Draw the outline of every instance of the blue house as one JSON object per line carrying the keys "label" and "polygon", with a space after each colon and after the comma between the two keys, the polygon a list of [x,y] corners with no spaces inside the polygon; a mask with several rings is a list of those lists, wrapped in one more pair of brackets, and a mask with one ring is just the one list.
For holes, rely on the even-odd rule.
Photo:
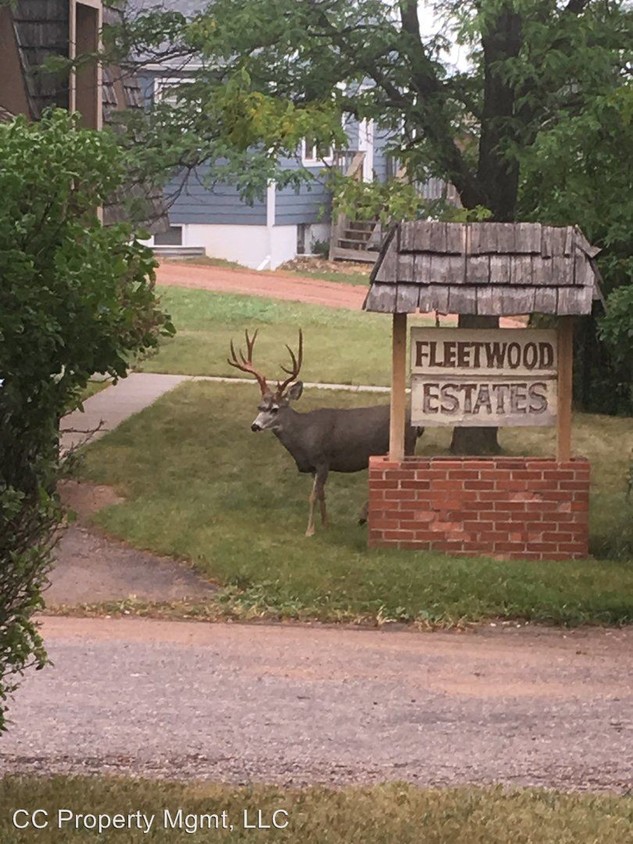
{"label": "blue house", "polygon": [[[303,143],[294,158],[282,159],[281,166],[287,169],[307,168],[314,173],[315,179],[299,188],[269,185],[265,198],[249,204],[241,199],[236,188],[229,183],[209,187],[205,180],[209,168],[199,167],[187,176],[176,176],[165,188],[170,230],[154,236],[150,242],[159,253],[174,250],[204,252],[207,256],[231,260],[256,269],[273,269],[296,257],[329,250],[331,233],[331,197],[325,185],[324,169],[333,166],[364,180],[385,179],[391,176],[390,159],[384,150],[388,135],[375,130],[373,123],[348,118],[344,126],[348,140],[347,149],[330,151],[320,156],[315,148]],[[143,90],[146,107],[174,95],[174,89],[187,78],[187,69],[181,61],[166,61],[158,63],[144,62],[138,72]],[[355,257],[373,262],[376,253],[366,253],[364,248],[374,224],[359,224],[339,231],[338,257]],[[209,4],[206,0],[129,0],[128,9],[133,14],[156,8],[174,9],[191,16]]]}

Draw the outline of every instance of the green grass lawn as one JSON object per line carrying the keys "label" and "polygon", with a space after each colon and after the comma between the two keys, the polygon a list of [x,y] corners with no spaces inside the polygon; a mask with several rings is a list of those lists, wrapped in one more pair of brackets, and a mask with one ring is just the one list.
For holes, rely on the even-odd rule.
{"label": "green grass lawn", "polygon": [[[260,329],[255,355],[256,363],[272,378],[280,374],[279,363],[288,361],[284,343],[296,346],[299,326],[303,328],[305,349],[302,378],[307,381],[359,384],[389,385],[391,368],[391,321],[390,316],[325,308],[298,303],[273,301],[262,298],[161,286],[159,290],[163,305],[172,316],[178,332],[174,338],[163,342],[160,352],[142,364],[143,371],[177,374],[238,376],[237,371],[229,366],[226,360],[231,338],[242,344],[244,329]],[[430,320],[418,317],[417,324],[430,324]]]}
{"label": "green grass lawn", "polygon": [[[290,456],[269,432],[253,434],[250,429],[258,398],[258,389],[198,382],[180,387],[87,449],[83,477],[115,487],[128,501],[98,513],[99,525],[139,547],[192,561],[199,570],[226,587],[217,598],[229,614],[332,620],[389,619],[446,625],[495,617],[559,623],[628,623],[633,621],[633,507],[625,501],[625,457],[633,445],[633,427],[629,419],[579,415],[575,419],[575,450],[593,460],[592,547],[599,560],[535,563],[453,558],[433,553],[366,549],[366,531],[355,522],[367,493],[366,474],[332,475],[328,483],[328,508],[334,525],[310,539],[304,537],[310,477],[299,475]],[[553,452],[553,431],[508,428],[500,433],[506,453],[548,454]],[[301,399],[299,410],[326,404],[342,406],[367,403],[367,397],[347,393],[329,394],[312,389]],[[422,453],[439,454],[447,450],[450,433],[447,429],[428,430],[417,446]]]}
{"label": "green grass lawn", "polygon": [[[181,840],[199,844],[212,840],[282,842],[309,844],[532,844],[622,844],[633,838],[633,798],[560,793],[540,790],[505,790],[500,788],[420,789],[401,783],[364,788],[328,789],[319,787],[300,790],[263,786],[243,787],[202,783],[185,784],[116,778],[6,777],[0,790],[0,840],[5,844],[68,844],[79,840],[117,841],[128,844],[149,840],[158,844]],[[58,811],[62,809],[81,814],[109,816],[139,812],[154,817],[150,834],[120,829],[99,833],[76,831],[66,822],[58,829]],[[49,821],[50,829],[15,830],[11,820],[16,808],[43,809],[49,816],[37,815],[38,822]],[[270,823],[275,811],[278,825],[288,823],[285,829],[255,830],[245,825],[255,823],[260,812],[263,823]],[[217,821],[203,816],[218,815]],[[25,815],[18,815],[21,824]]]}

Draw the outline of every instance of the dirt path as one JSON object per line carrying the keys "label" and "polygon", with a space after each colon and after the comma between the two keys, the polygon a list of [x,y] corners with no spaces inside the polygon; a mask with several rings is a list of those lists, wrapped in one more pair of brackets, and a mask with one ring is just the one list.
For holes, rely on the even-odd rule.
{"label": "dirt path", "polygon": [[219,292],[236,293],[267,297],[273,299],[298,301],[327,307],[360,310],[367,291],[365,287],[310,278],[294,278],[280,274],[241,270],[210,266],[198,266],[174,262],[162,262],[157,271],[157,280],[159,284],[202,289]]}
{"label": "dirt path", "polygon": [[203,598],[214,592],[214,587],[186,566],[174,560],[133,548],[124,543],[102,535],[88,524],[89,516],[99,509],[122,501],[109,487],[67,480],[60,488],[63,503],[77,515],[77,520],[65,530],[55,552],[56,564],[49,577],[50,585],[44,594],[47,607],[121,601],[131,597],[146,601],[172,601],[184,598]]}
{"label": "dirt path", "polygon": [[570,790],[628,790],[633,783],[633,631],[568,631],[499,629],[471,634],[423,634],[279,626],[252,626],[145,621],[45,618],[43,630],[54,666],[27,676],[12,706],[13,726],[2,740],[3,770],[138,773],[152,776],[197,777],[237,782],[264,780],[283,784],[369,782],[395,779],[434,785],[499,782],[509,785],[549,786]]}

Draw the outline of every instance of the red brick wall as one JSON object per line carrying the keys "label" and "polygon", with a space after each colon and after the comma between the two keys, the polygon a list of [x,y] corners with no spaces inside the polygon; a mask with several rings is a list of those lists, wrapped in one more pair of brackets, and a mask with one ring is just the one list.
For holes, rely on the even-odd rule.
{"label": "red brick wall", "polygon": [[401,462],[391,462],[385,457],[371,457],[369,471],[369,503],[368,522],[370,547],[395,547],[442,551],[455,555],[490,555],[501,558],[542,559],[554,560],[586,557],[588,553],[588,523],[590,467],[586,459],[559,463],[553,459],[492,457],[408,458]]}

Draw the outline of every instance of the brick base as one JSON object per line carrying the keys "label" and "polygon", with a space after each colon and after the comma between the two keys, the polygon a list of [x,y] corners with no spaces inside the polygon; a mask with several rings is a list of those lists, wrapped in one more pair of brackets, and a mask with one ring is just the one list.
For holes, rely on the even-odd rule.
{"label": "brick base", "polygon": [[560,463],[553,459],[496,457],[432,458],[411,457],[399,462],[391,462],[385,457],[371,457],[369,469],[369,503],[368,522],[370,547],[393,547],[441,551],[455,555],[484,555],[502,558],[561,560],[586,557],[588,553],[588,525],[590,466],[586,459]]}

